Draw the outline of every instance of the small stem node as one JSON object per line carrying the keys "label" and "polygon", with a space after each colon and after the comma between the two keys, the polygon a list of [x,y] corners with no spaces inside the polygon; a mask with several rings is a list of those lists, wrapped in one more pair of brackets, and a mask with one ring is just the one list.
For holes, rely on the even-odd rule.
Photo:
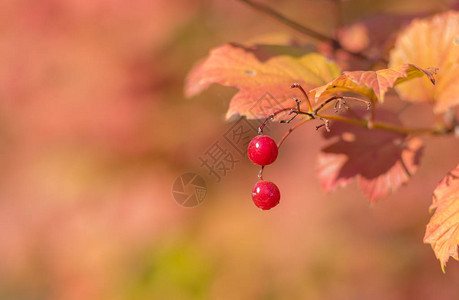
{"label": "small stem node", "polygon": [[261,166],[261,168],[258,174],[258,176],[259,180],[263,180],[263,174],[264,166]]}

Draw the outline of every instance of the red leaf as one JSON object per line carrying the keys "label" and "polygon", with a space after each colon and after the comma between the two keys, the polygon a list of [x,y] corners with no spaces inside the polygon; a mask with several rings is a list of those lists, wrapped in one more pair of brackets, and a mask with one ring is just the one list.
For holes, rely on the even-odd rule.
{"label": "red leaf", "polygon": [[[330,127],[330,132],[324,132],[323,136],[327,139],[338,139],[322,149],[318,159],[318,174],[321,185],[327,192],[336,188],[345,186],[355,178],[357,178],[359,186],[369,198],[373,202],[388,195],[402,184],[408,181],[411,175],[417,171],[422,148],[422,141],[416,138],[408,140],[405,134],[379,129],[370,130],[359,126],[341,122],[334,122]],[[394,112],[379,110],[376,119],[397,124],[401,123]]]}
{"label": "red leaf", "polygon": [[[236,114],[244,115],[250,118],[264,118],[280,108],[292,107],[296,104],[291,98],[300,96],[299,90],[289,88],[294,83],[301,83],[305,89],[310,89],[324,84],[339,76],[340,72],[337,66],[318,53],[310,53],[299,56],[298,49],[278,46],[269,48],[258,45],[250,48],[234,44],[227,44],[212,50],[209,57],[201,63],[197,64],[187,77],[185,88],[185,94],[189,97],[195,95],[213,83],[217,83],[238,88],[240,90],[232,99],[226,117],[228,118]],[[260,102],[267,96],[275,100],[275,107],[268,107]]]}
{"label": "red leaf", "polygon": [[437,186],[433,194],[433,202],[429,210],[436,210],[427,226],[424,238],[424,243],[429,243],[431,244],[436,256],[440,260],[443,273],[446,263],[450,256],[459,261],[458,249],[459,239],[459,165],[454,169],[448,173]]}

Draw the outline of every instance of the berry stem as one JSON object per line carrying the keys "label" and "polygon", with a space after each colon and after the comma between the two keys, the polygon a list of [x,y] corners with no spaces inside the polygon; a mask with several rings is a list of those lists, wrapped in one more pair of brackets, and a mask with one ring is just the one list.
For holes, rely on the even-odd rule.
{"label": "berry stem", "polygon": [[278,144],[278,148],[280,148],[280,147],[288,136],[296,129],[304,124],[309,121],[313,119],[311,118],[307,118],[299,122],[290,128],[284,135],[281,139]]}
{"label": "berry stem", "polygon": [[261,180],[263,180],[263,171],[265,166],[261,166],[260,170],[258,174],[258,178]]}

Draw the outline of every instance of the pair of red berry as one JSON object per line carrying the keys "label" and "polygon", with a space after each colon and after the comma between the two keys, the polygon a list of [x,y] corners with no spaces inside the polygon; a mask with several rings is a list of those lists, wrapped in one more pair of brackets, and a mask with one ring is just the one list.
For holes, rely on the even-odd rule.
{"label": "pair of red berry", "polygon": [[[248,155],[250,160],[254,163],[263,167],[272,163],[275,161],[278,155],[278,146],[270,136],[260,135],[253,138],[249,144],[248,149]],[[267,210],[277,205],[280,199],[280,192],[277,186],[273,182],[262,180],[261,178],[255,185],[252,191],[252,199],[256,206],[264,210]]]}

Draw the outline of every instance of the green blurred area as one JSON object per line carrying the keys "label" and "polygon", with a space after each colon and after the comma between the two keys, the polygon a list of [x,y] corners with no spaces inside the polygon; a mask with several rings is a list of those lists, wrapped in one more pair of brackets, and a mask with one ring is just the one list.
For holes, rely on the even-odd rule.
{"label": "green blurred area", "polygon": [[138,272],[133,274],[127,280],[127,284],[128,288],[126,294],[120,299],[150,299],[154,298],[181,299],[203,299],[209,297],[209,291],[213,274],[212,261],[197,249],[192,247],[192,243],[180,242],[176,244],[172,245],[160,245],[152,249],[146,249],[146,254],[140,256],[134,265],[138,265]]}

